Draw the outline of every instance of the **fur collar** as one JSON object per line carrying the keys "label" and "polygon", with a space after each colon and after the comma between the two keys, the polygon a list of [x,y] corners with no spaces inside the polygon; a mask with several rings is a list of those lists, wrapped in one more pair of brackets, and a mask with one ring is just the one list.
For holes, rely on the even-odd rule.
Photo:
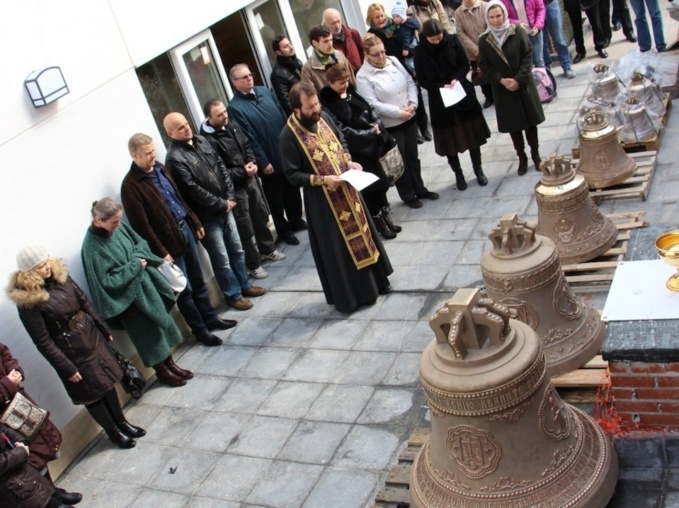
{"label": "fur collar", "polygon": [[[32,307],[38,304],[49,300],[49,293],[45,287],[45,280],[33,270],[27,272],[17,271],[12,274],[6,290],[9,298],[19,307]],[[68,277],[68,270],[62,259],[48,258],[52,272],[52,277],[56,283],[64,284]]]}

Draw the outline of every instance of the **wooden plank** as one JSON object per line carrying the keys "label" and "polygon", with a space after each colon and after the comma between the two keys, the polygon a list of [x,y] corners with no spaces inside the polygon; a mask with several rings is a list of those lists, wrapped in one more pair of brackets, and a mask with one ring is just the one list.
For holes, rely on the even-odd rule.
{"label": "wooden plank", "polygon": [[551,383],[556,387],[594,387],[602,385],[605,381],[605,371],[602,369],[579,369],[551,379]]}
{"label": "wooden plank", "polygon": [[386,480],[386,485],[389,486],[399,485],[408,487],[409,486],[412,463],[400,463],[400,462],[392,467]]}
{"label": "wooden plank", "polygon": [[624,219],[629,218],[636,219],[645,216],[647,212],[642,210],[638,210],[640,211],[626,212],[616,213],[610,214],[606,214],[607,217],[614,221],[620,219]]}
{"label": "wooden plank", "polygon": [[575,275],[571,276],[567,275],[566,276],[567,281],[571,284],[581,282],[595,282],[612,281],[614,274],[606,272],[608,273],[595,274],[585,275]]}
{"label": "wooden plank", "polygon": [[556,389],[557,391],[564,402],[571,404],[597,404],[599,400],[597,396],[597,389],[593,388],[575,388],[561,387]]}
{"label": "wooden plank", "polygon": [[604,369],[608,368],[608,363],[601,355],[597,355],[581,368],[588,369]]}
{"label": "wooden plank", "polygon": [[423,446],[429,440],[430,434],[429,430],[427,429],[418,428],[413,431],[408,440],[408,446]]}
{"label": "wooden plank", "polygon": [[420,451],[422,446],[409,446],[402,451],[399,456],[399,461],[406,462],[413,462]]}
{"label": "wooden plank", "polygon": [[409,499],[409,490],[407,489],[395,487],[383,487],[378,493],[375,499],[376,503],[395,503],[399,505],[410,506]]}
{"label": "wooden plank", "polygon": [[573,264],[563,264],[561,268],[565,271],[585,271],[592,270],[613,269],[617,268],[618,261],[603,261],[599,262],[595,261],[586,262]]}

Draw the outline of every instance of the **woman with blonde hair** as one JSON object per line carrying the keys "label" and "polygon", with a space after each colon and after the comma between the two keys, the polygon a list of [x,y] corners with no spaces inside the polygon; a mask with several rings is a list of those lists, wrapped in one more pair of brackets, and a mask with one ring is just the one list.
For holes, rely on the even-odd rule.
{"label": "woman with blonde hair", "polygon": [[56,371],[73,403],[77,405],[84,405],[90,414],[106,432],[111,441],[121,448],[131,448],[135,446],[134,439],[146,435],[144,429],[130,424],[124,416],[114,386],[122,377],[122,370],[104,342],[112,340],[111,333],[84,293],[71,278],[63,260],[51,257],[43,247],[29,245],[20,250],[17,256],[18,269],[11,277],[7,292],[10,299],[17,305],[19,316],[26,330],[40,352]]}

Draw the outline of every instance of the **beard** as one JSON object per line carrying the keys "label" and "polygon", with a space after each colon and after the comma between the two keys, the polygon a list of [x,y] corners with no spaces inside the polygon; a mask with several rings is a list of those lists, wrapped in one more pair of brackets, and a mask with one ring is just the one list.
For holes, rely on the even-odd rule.
{"label": "beard", "polygon": [[308,115],[301,111],[300,112],[300,120],[306,123],[314,124],[318,122],[321,118],[321,113],[320,111],[312,113]]}

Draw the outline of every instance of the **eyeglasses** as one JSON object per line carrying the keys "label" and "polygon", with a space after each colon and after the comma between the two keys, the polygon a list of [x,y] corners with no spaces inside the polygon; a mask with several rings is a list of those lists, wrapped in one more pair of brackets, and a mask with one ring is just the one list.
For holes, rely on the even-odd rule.
{"label": "eyeglasses", "polygon": [[235,80],[239,80],[243,79],[252,78],[253,76],[253,74],[251,73],[249,73],[242,76],[233,79]]}
{"label": "eyeglasses", "polygon": [[372,53],[368,53],[368,56],[375,57],[383,56],[386,55],[386,51],[385,50],[381,50],[383,51],[380,51]]}

